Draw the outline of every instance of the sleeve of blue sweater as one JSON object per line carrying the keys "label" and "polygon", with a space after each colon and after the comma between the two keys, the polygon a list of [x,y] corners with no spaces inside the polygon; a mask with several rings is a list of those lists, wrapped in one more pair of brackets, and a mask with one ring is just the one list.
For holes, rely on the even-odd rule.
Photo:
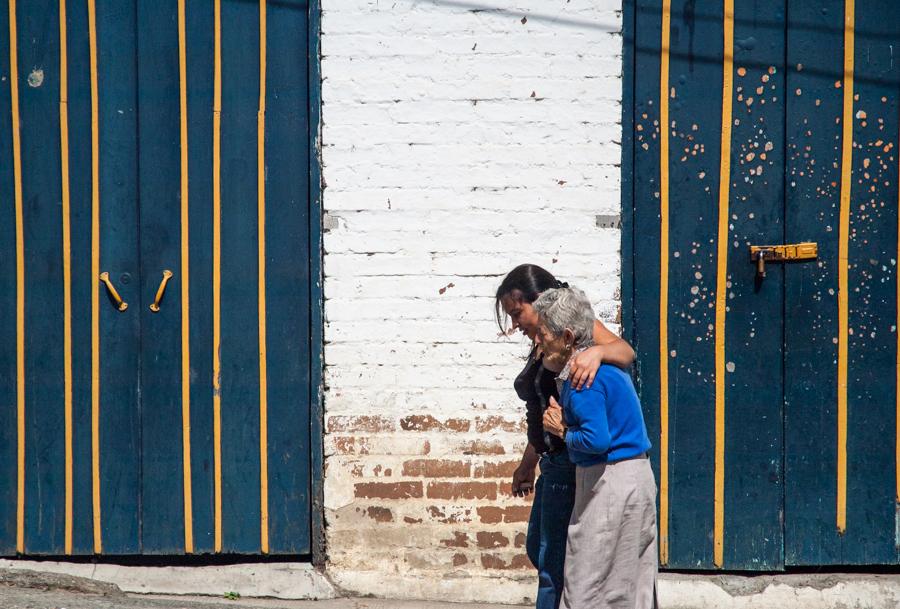
{"label": "sleeve of blue sweater", "polygon": [[571,391],[567,416],[566,444],[569,449],[592,454],[604,454],[609,450],[611,442],[606,409],[606,389],[598,379],[591,388],[580,391]]}

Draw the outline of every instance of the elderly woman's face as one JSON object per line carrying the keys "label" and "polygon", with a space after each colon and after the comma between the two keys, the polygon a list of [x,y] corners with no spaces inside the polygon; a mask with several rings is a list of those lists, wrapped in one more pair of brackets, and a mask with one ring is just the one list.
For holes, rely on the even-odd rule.
{"label": "elderly woman's face", "polygon": [[543,364],[545,368],[554,372],[558,372],[562,370],[571,355],[573,351],[574,334],[569,328],[565,329],[563,333],[556,335],[551,332],[544,323],[540,323],[536,337],[536,341],[542,348],[544,355]]}

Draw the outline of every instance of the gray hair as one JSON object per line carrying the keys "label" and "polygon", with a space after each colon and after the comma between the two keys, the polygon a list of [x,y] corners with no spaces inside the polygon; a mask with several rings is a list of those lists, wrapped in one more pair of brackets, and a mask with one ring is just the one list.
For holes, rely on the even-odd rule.
{"label": "gray hair", "polygon": [[575,334],[575,348],[590,347],[593,343],[593,327],[595,316],[590,301],[582,290],[575,288],[559,288],[544,291],[532,305],[546,327],[555,336],[559,336],[568,328]]}

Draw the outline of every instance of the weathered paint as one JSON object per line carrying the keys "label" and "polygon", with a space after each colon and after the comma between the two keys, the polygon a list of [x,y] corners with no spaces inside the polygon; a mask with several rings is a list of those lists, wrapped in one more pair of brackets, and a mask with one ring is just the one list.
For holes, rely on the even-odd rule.
{"label": "weathered paint", "polygon": [[[897,470],[897,363],[897,195],[898,165],[896,157],[898,68],[889,51],[900,44],[894,5],[855,6],[855,27],[845,29],[846,1],[803,7],[774,0],[765,7],[735,5],[733,118],[730,138],[707,93],[721,78],[723,50],[710,42],[722,39],[722,8],[712,4],[672,6],[668,122],[660,126],[660,2],[637,3],[635,15],[633,238],[634,339],[641,363],[638,380],[651,434],[661,439],[664,433],[655,422],[663,401],[654,388],[670,388],[669,567],[774,570],[786,565],[895,564],[898,558],[895,540],[876,531],[896,530],[897,478],[885,481],[884,470]],[[666,333],[656,314],[662,301],[637,279],[662,273],[648,248],[661,247],[660,128],[670,130],[670,200],[669,240],[668,345],[659,342]],[[768,267],[766,280],[758,282],[746,252],[749,244],[817,241],[818,261]],[[717,213],[713,198],[727,178],[712,181],[708,159],[719,159],[729,143],[732,149],[727,216]],[[725,299],[724,360],[713,353],[711,303]],[[713,266],[716,237],[710,227],[727,220],[727,273]],[[846,426],[838,417],[841,360],[846,364]],[[661,367],[650,365],[663,348],[668,350],[671,383],[660,383]],[[839,297],[846,297],[846,358],[838,357],[841,331]],[[846,530],[841,534],[839,479],[846,479]],[[843,193],[847,248],[838,247]],[[839,430],[846,429],[846,474],[842,473]],[[713,446],[725,438],[725,452],[713,460]],[[846,289],[839,289],[840,267],[846,268]],[[723,421],[712,413],[723,406],[728,415]],[[704,287],[714,274],[719,288]],[[721,534],[716,507],[723,508]]]}

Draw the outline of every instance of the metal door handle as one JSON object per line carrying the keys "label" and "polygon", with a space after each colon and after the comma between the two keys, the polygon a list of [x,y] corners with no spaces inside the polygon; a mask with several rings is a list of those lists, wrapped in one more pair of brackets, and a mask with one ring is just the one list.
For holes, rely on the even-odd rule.
{"label": "metal door handle", "polygon": [[99,276],[100,281],[104,283],[109,294],[115,303],[119,311],[123,312],[128,308],[128,304],[123,300],[110,280],[108,272],[102,272]]}
{"label": "metal door handle", "polygon": [[756,264],[757,274],[758,279],[764,279],[766,275],[766,262],[790,262],[817,259],[817,242],[804,242],[803,243],[780,245],[750,245],[750,260]]}
{"label": "metal door handle", "polygon": [[163,277],[156,293],[155,300],[148,308],[153,312],[159,312],[162,299],[168,282],[173,275],[172,271],[167,269],[163,271]]}

